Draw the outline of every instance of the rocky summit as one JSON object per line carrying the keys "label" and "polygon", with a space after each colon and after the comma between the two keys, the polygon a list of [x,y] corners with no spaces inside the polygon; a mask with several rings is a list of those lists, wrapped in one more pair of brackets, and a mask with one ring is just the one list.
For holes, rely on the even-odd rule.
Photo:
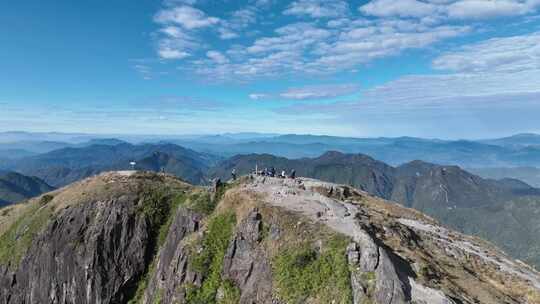
{"label": "rocky summit", "polygon": [[0,209],[0,303],[264,303],[328,303],[381,304],[540,303],[540,273],[523,263],[512,259],[492,245],[478,238],[466,236],[443,227],[426,215],[346,186],[306,178],[282,179],[258,176],[245,176],[234,182],[218,184],[211,188],[193,186],[169,175],[141,172],[124,171],[104,173],[21,203]]}

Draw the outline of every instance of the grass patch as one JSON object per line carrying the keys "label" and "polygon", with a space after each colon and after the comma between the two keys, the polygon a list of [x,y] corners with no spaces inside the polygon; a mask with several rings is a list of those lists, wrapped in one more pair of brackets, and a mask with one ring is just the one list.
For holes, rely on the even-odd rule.
{"label": "grass patch", "polygon": [[54,196],[50,194],[46,194],[42,196],[39,202],[41,205],[45,205],[52,201],[54,198]]}
{"label": "grass patch", "polygon": [[224,256],[231,238],[236,221],[235,214],[231,212],[227,213],[216,215],[209,220],[206,233],[201,241],[202,250],[199,254],[195,254],[191,265],[193,270],[199,272],[204,278],[202,285],[198,288],[195,286],[188,286],[186,289],[186,302],[190,304],[209,304],[216,303],[216,296],[218,289],[222,283],[221,273]]}
{"label": "grass patch", "polygon": [[360,274],[360,277],[364,286],[367,297],[364,300],[363,304],[367,304],[371,303],[371,298],[373,298],[375,290],[376,284],[376,276],[375,272],[364,272]]}
{"label": "grass patch", "polygon": [[240,300],[240,291],[238,287],[232,281],[227,279],[228,280],[224,280],[221,287],[223,292],[223,298],[218,301],[218,304],[238,304]]}
{"label": "grass patch", "polygon": [[188,198],[185,203],[185,207],[196,212],[201,214],[208,215],[212,213],[217,205],[217,201],[211,199],[210,193],[206,191],[198,191],[192,193]]}
{"label": "grass patch", "polygon": [[[149,229],[150,241],[148,254],[148,260],[153,261],[147,268],[137,283],[135,291],[128,303],[131,304],[141,303],[149,281],[155,272],[155,257],[159,249],[164,243],[178,207],[183,204],[188,196],[185,191],[177,191],[162,187],[151,187],[144,190],[140,195],[142,202],[137,211],[140,215],[145,217],[149,223]],[[158,293],[153,300],[160,299]]]}
{"label": "grass patch", "polygon": [[0,264],[17,266],[24,255],[30,246],[35,237],[42,231],[51,218],[52,212],[51,208],[47,207],[43,207],[39,204],[34,203],[31,207],[18,217],[18,218],[0,237]]}
{"label": "grass patch", "polygon": [[325,247],[319,253],[308,244],[304,244],[303,246],[286,249],[274,258],[273,265],[274,277],[277,295],[282,300],[288,303],[294,304],[299,303],[305,303],[308,298],[318,299],[320,303],[352,303],[352,293],[350,285],[350,274],[348,264],[346,258],[346,248],[348,241],[345,237],[339,236],[332,236],[327,242]]}
{"label": "grass patch", "polygon": [[174,218],[177,210],[179,206],[184,204],[187,198],[187,194],[183,192],[179,192],[181,193],[177,193],[171,201],[167,218],[164,224],[161,225],[158,232],[158,239],[157,248],[161,247],[165,242],[171,225]]}
{"label": "grass patch", "polygon": [[148,283],[152,275],[154,274],[155,270],[155,261],[149,266],[147,271],[139,281],[137,285],[137,288],[134,295],[128,302],[128,304],[135,304],[142,303],[145,291],[146,291]]}
{"label": "grass patch", "polygon": [[214,200],[216,203],[216,204],[220,202],[225,194],[228,190],[237,186],[240,185],[241,181],[239,180],[235,180],[237,181],[230,182],[226,182],[221,184],[216,191],[214,198]]}
{"label": "grass patch", "polygon": [[153,304],[162,304],[163,290],[159,289],[157,292],[157,293],[154,299]]}

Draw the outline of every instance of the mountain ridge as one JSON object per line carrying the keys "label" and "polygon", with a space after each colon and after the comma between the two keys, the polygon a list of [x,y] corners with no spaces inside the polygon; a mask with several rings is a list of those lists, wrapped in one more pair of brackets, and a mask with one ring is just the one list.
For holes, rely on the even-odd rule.
{"label": "mountain ridge", "polygon": [[[175,172],[180,176],[193,183],[201,183],[202,172],[206,171],[218,158],[208,154],[196,152],[171,143],[134,145],[123,142],[115,145],[101,144],[78,147],[68,147],[31,157],[21,159],[10,163],[8,169],[15,170],[22,173],[39,177],[54,186],[60,187],[89,176],[111,170],[125,170],[131,168],[130,162],[142,160],[152,156],[156,152],[166,153],[171,157],[189,164],[186,174]],[[110,143],[111,139],[105,141]]]}
{"label": "mountain ridge", "polygon": [[484,179],[469,173],[456,166],[442,166],[420,161],[416,161],[397,167],[393,167],[365,155],[349,155],[338,152],[329,152],[317,158],[307,158],[294,160],[268,155],[259,156],[254,154],[234,157],[224,161],[210,172],[210,176],[228,179],[233,168],[240,174],[245,174],[253,171],[257,164],[260,170],[274,166],[279,174],[283,169],[288,173],[294,168],[298,176],[312,177],[326,181],[350,185],[376,196],[398,202],[407,207],[414,208],[434,217],[446,226],[468,234],[478,235],[497,244],[516,258],[524,260],[540,268],[540,249],[533,245],[540,242],[540,222],[534,216],[540,209],[540,191],[522,182],[508,179],[496,180]]}
{"label": "mountain ridge", "polygon": [[0,206],[19,202],[53,190],[55,188],[47,184],[42,180],[36,177],[30,177],[14,172],[0,172]]}
{"label": "mountain ridge", "polygon": [[321,303],[452,304],[538,303],[540,299],[540,273],[511,259],[488,243],[440,227],[434,220],[416,211],[371,196],[348,186],[301,178],[297,180],[247,176],[212,192],[204,188],[194,187],[166,174],[123,171],[103,173],[52,192],[48,201],[38,198],[8,207],[0,212],[0,299],[6,303],[39,302],[62,303],[67,297],[74,303],[263,303],[292,303],[315,302]]}

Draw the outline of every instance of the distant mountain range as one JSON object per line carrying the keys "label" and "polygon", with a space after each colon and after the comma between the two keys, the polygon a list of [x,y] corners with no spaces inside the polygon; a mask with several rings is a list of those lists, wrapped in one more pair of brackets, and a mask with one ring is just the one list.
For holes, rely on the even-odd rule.
{"label": "distant mountain range", "polygon": [[419,159],[430,162],[451,165],[459,165],[465,167],[495,167],[540,166],[540,135],[532,134],[522,134],[500,139],[474,141],[470,140],[452,140],[426,139],[410,137],[386,138],[354,138],[306,135],[287,135],[241,140],[229,138],[225,136],[215,136],[211,138],[182,140],[172,141],[175,143],[195,150],[219,155],[225,157],[230,157],[238,154],[265,153],[291,158],[316,157],[328,151],[339,151],[345,153],[360,153],[368,155],[392,165],[399,165],[410,161]]}
{"label": "distant mountain range", "polygon": [[260,168],[273,167],[279,172],[295,169],[298,175],[311,177],[331,182],[352,185],[380,197],[398,202],[404,205],[424,212],[434,217],[446,225],[466,233],[480,236],[497,244],[514,256],[540,267],[540,213],[540,190],[518,180],[512,179],[495,180],[482,178],[472,174],[456,166],[443,166],[420,161],[414,161],[395,167],[391,166],[365,155],[357,154],[345,154],[338,152],[329,152],[319,157],[293,160],[266,154],[262,155],[252,154],[232,157],[211,170],[210,175],[228,179],[234,167],[240,175],[253,171],[256,165]]}
{"label": "distant mountain range", "polygon": [[540,146],[540,135],[532,133],[523,133],[507,137],[499,138],[498,139],[482,140],[481,142],[489,144],[505,146],[523,147],[528,146]]}
{"label": "distant mountain range", "polygon": [[512,178],[521,180],[531,185],[536,187],[540,187],[540,168],[530,167],[495,167],[493,168],[468,168],[468,170],[473,173],[481,176],[487,178],[497,179],[508,178]]}
{"label": "distant mountain range", "polygon": [[12,161],[5,165],[7,169],[16,171],[41,178],[49,184],[58,187],[63,186],[84,178],[104,171],[133,169],[130,164],[133,160],[137,164],[134,168],[157,171],[163,171],[174,174],[193,184],[203,184],[204,172],[218,161],[217,157],[203,153],[199,153],[173,144],[148,144],[134,145],[124,142],[114,145],[109,141],[105,144],[95,144],[64,148],[41,154]]}
{"label": "distant mountain range", "polygon": [[2,171],[0,174],[0,206],[6,205],[22,201],[29,198],[40,195],[40,194],[54,190],[54,188],[46,183],[42,180],[36,177],[30,177],[14,172],[6,172]]}
{"label": "distant mountain range", "polygon": [[[215,177],[229,178],[233,167],[241,174],[251,172],[254,168],[275,167],[278,171],[296,169],[298,175],[355,186],[377,196],[398,202],[406,206],[420,210],[436,218],[445,224],[464,232],[481,236],[499,245],[517,257],[540,267],[540,238],[540,195],[539,190],[517,179],[485,179],[450,164],[458,163],[475,164],[499,164],[502,159],[516,163],[535,163],[540,157],[539,148],[531,144],[523,147],[517,143],[534,143],[536,135],[525,135],[486,142],[428,140],[413,138],[389,138],[361,139],[320,136],[287,135],[281,136],[263,135],[255,141],[242,142],[250,139],[251,133],[231,138],[232,144],[225,143],[228,136],[206,136],[198,142],[191,137],[192,149],[166,142],[131,144],[117,139],[99,138],[80,143],[72,143],[60,149],[1,162],[2,169],[40,178],[48,185],[60,187],[104,171],[132,169],[130,162],[134,161],[136,169],[171,173],[193,184],[208,184],[210,178]],[[313,154],[323,151],[321,156],[295,159],[267,154],[238,155],[225,159],[229,152],[256,151],[262,150],[277,154],[288,154],[288,148],[295,149],[293,154]],[[388,164],[365,154],[324,151],[328,147],[339,146],[351,150],[364,150],[394,161]],[[40,193],[36,191],[8,201],[14,201]],[[439,160],[443,165],[431,164]],[[506,177],[502,174],[496,177]]]}
{"label": "distant mountain range", "polygon": [[226,157],[231,157],[238,154],[265,153],[291,158],[316,157],[328,151],[339,151],[345,153],[360,153],[365,154],[395,166],[417,159],[429,162],[448,165],[457,165],[468,168],[501,167],[540,167],[540,134],[518,134],[513,136],[495,139],[475,140],[447,140],[407,137],[385,138],[362,138],[290,134],[286,135],[247,133],[212,135],[146,136],[129,135],[105,136],[77,134],[8,132],[0,134],[0,166],[8,161],[44,153],[63,148],[76,148],[94,145],[115,145],[125,142],[134,144],[149,143],[154,144],[173,143],[200,152]]}

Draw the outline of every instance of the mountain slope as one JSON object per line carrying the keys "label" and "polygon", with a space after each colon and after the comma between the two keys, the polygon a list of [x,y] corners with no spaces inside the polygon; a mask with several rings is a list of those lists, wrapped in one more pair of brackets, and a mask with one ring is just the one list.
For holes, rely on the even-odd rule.
{"label": "mountain slope", "polygon": [[466,233],[481,236],[499,246],[516,258],[521,259],[540,268],[540,223],[540,219],[537,215],[540,211],[540,191],[522,182],[510,179],[498,180],[483,179],[454,166],[441,166],[419,161],[414,161],[398,167],[392,167],[364,155],[353,155],[336,152],[329,152],[317,158],[310,159],[290,160],[269,155],[247,155],[234,157],[223,162],[211,171],[211,175],[228,179],[234,167],[240,175],[253,171],[256,164],[261,168],[274,166],[278,171],[295,169],[298,176],[305,176],[337,183],[348,184],[382,198],[398,202],[408,207],[414,208],[434,217],[445,225]]}
{"label": "mountain slope", "polygon": [[[200,153],[172,144],[151,144],[133,145],[126,143],[116,145],[104,144],[77,147],[73,147],[61,149],[16,161],[11,164],[10,168],[24,174],[36,176],[41,178],[51,185],[59,187],[101,172],[111,170],[123,170],[132,168],[129,162],[143,160],[150,157],[157,152],[166,154],[185,165],[187,171],[178,171],[174,173],[192,183],[200,183],[202,172],[206,171],[217,159],[209,154]],[[143,169],[151,169],[146,167]]]}
{"label": "mountain slope", "polygon": [[485,242],[442,228],[433,220],[417,212],[373,197],[349,187],[307,179],[289,180],[262,178],[243,178],[238,183],[226,185],[215,193],[185,184],[168,175],[127,172],[101,174],[52,193],[52,200],[35,199],[26,204],[12,205],[0,213],[0,300],[4,303],[243,303],[374,303],[397,304],[540,303],[540,273],[512,260]]}
{"label": "mountain slope", "polygon": [[494,202],[527,194],[540,194],[536,189],[526,184],[507,179],[499,181],[480,178],[456,166],[442,166],[420,161],[413,161],[397,167],[393,167],[363,154],[345,154],[340,152],[330,151],[316,158],[290,159],[264,154],[239,155],[226,160],[210,170],[210,175],[214,177],[227,178],[234,167],[240,174],[246,174],[252,172],[257,164],[260,169],[274,167],[278,172],[296,169],[297,175],[311,177],[331,182],[348,184],[386,199],[391,199],[412,207],[416,204],[423,205],[432,205],[436,207],[451,207],[455,204],[470,207],[481,205],[488,205]]}
{"label": "mountain slope", "polygon": [[518,134],[512,136],[495,139],[485,140],[481,142],[492,144],[504,146],[518,147],[533,146],[540,146],[540,135],[532,133],[524,133]]}
{"label": "mountain slope", "polygon": [[[180,140],[175,143],[196,150],[228,157],[238,154],[267,153],[289,158],[316,157],[327,151],[333,150],[345,153],[362,153],[395,166],[418,159],[439,164],[456,165],[465,167],[540,166],[540,151],[536,143],[538,135],[517,136],[513,138],[490,141],[428,139],[409,137],[385,138],[354,138],[327,136],[303,135],[290,134],[278,136],[237,140],[222,138],[218,141],[209,141],[198,138],[192,138],[188,140]],[[504,144],[511,139],[512,143]]]}
{"label": "mountain slope", "polygon": [[184,178],[186,180],[194,184],[205,184],[206,180],[202,169],[205,167],[202,165],[198,166],[193,164],[190,159],[182,158],[176,158],[168,154],[160,152],[154,152],[151,156],[138,160],[136,166],[138,169],[156,172],[163,172]]}
{"label": "mountain slope", "polygon": [[52,191],[54,188],[50,186],[40,179],[36,177],[30,177],[14,172],[0,172],[0,206],[22,201],[29,198],[39,195],[46,192]]}
{"label": "mountain slope", "polygon": [[467,170],[473,173],[481,176],[485,178],[497,179],[510,178],[518,179],[523,181],[531,185],[536,187],[540,187],[540,169],[532,167],[504,167],[502,168],[468,168]]}

